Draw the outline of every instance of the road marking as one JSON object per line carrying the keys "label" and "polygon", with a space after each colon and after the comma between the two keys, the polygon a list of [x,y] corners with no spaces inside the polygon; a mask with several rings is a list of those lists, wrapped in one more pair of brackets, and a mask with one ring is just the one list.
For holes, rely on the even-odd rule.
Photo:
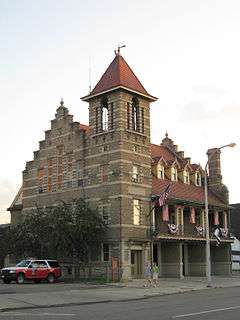
{"label": "road marking", "polygon": [[189,317],[197,315],[205,314],[210,313],[218,312],[230,310],[239,309],[240,307],[240,306],[232,306],[234,307],[229,307],[225,308],[217,309],[208,310],[200,312],[185,314],[174,316],[171,318],[180,318]]}
{"label": "road marking", "polygon": [[40,316],[38,317],[43,316],[59,316],[63,317],[70,316],[75,316],[75,314],[70,314],[54,313],[19,313],[9,312],[5,312],[0,314],[1,318],[3,316],[15,315],[13,316]]}

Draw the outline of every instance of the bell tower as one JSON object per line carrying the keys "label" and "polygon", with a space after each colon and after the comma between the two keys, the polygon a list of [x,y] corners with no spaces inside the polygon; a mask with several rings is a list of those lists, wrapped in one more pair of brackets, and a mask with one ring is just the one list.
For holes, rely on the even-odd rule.
{"label": "bell tower", "polygon": [[149,216],[152,183],[151,176],[150,131],[150,102],[158,100],[147,92],[118,50],[113,60],[97,84],[89,95],[81,99],[89,103],[89,142],[86,162],[90,176],[88,190],[88,196],[95,206],[104,208],[103,212],[109,212],[109,230],[106,242],[110,247],[111,257],[118,257],[121,270],[122,278],[127,279],[142,276],[145,262],[150,260],[149,225]]}

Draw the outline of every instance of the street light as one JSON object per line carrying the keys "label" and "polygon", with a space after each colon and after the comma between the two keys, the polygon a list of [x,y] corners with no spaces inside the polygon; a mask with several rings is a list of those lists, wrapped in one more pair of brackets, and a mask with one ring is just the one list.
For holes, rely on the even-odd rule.
{"label": "street light", "polygon": [[207,287],[212,287],[211,270],[211,266],[210,247],[209,226],[208,207],[208,194],[207,175],[207,171],[209,163],[212,157],[220,150],[226,147],[235,147],[236,145],[235,143],[232,143],[225,145],[215,149],[213,153],[211,154],[210,155],[207,162],[205,166],[204,175],[204,181],[205,201],[205,224],[206,244],[206,273],[207,283]]}

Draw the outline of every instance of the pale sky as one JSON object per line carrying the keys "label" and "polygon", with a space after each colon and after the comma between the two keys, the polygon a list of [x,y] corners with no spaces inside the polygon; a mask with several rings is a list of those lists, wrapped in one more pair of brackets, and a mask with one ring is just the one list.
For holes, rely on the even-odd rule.
{"label": "pale sky", "polygon": [[221,146],[230,142],[236,142],[238,147],[223,150],[222,159],[222,174],[230,192],[230,203],[240,202],[240,197],[238,184],[240,179],[239,167],[240,151],[240,92],[239,88],[240,68],[240,0],[124,0],[118,1],[108,0],[40,0],[0,0],[0,101],[1,105],[0,130],[1,148],[0,169],[0,222],[7,222],[9,218],[6,208],[10,206],[20,186],[25,162],[33,159],[33,151],[38,149],[38,141],[44,139],[44,131],[50,128],[50,122],[62,96],[66,105],[74,116],[74,120],[88,124],[88,105],[79,99],[88,93],[89,79],[89,59],[92,67],[92,86],[94,86],[114,57],[114,51],[119,43],[128,46],[122,50],[122,54],[149,93],[160,99],[152,105],[152,142],[159,144],[167,130],[170,136],[194,163],[206,164],[206,149]]}

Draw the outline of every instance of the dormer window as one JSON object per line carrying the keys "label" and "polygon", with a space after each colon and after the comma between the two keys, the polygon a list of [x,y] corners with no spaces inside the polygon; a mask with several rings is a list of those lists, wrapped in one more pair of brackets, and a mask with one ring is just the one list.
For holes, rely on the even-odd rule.
{"label": "dormer window", "polygon": [[157,169],[157,177],[160,179],[164,179],[164,166],[162,164],[158,164]]}
{"label": "dormer window", "polygon": [[195,185],[197,186],[201,186],[201,174],[198,172],[196,172],[195,175]]}
{"label": "dormer window", "polygon": [[177,168],[176,167],[172,167],[171,170],[171,180],[173,181],[177,181],[178,179],[178,175]]}
{"label": "dormer window", "polygon": [[183,173],[183,182],[186,184],[190,184],[190,176],[188,171],[186,170],[184,170]]}

